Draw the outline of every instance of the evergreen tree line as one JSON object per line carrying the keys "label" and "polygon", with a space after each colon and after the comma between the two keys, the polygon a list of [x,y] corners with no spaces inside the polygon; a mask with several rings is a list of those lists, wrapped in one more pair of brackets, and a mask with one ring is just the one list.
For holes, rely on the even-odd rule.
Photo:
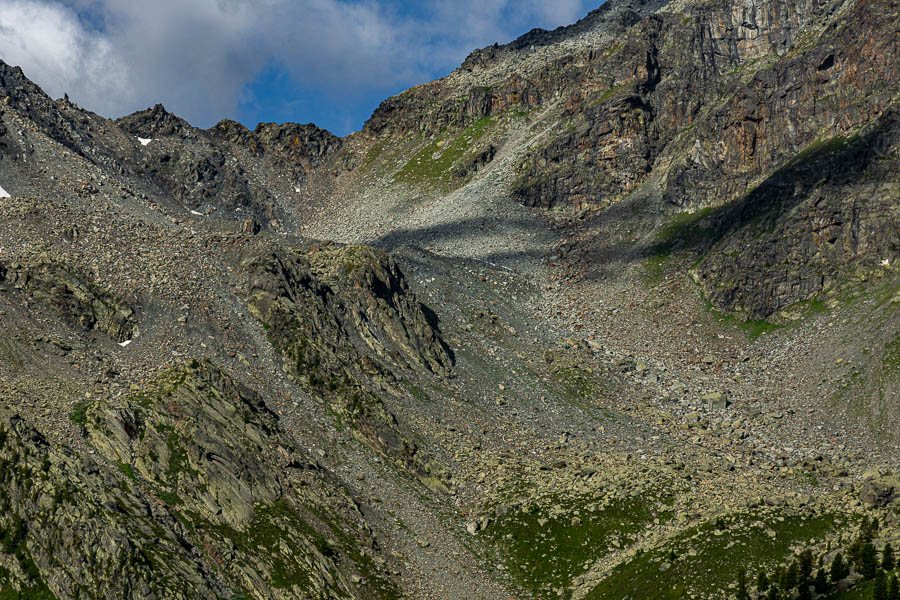
{"label": "evergreen tree line", "polygon": [[[825,596],[834,591],[838,583],[850,576],[854,569],[865,580],[874,580],[872,600],[900,600],[900,582],[894,570],[900,568],[893,548],[889,542],[879,552],[873,542],[879,526],[876,518],[870,521],[866,519],[863,523],[861,534],[848,549],[846,560],[840,552],[836,554],[829,568],[824,567],[821,556],[815,569],[812,551],[806,550],[787,567],[780,567],[770,574],[763,570],[759,572],[755,582],[758,599],[764,600],[793,600],[796,589],[796,600],[813,600],[813,592],[819,596]],[[751,600],[746,572],[741,572],[738,576],[736,596],[737,600]]]}

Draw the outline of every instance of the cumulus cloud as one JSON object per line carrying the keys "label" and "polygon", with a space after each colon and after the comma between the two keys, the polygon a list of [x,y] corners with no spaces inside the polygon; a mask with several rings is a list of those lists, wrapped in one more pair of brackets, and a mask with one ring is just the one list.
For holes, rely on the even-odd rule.
{"label": "cumulus cloud", "polygon": [[346,94],[364,94],[370,89],[401,88],[451,70],[473,48],[498,41],[505,41],[534,26],[552,27],[574,21],[584,11],[584,0],[419,0],[415,3],[399,0],[156,0],[147,3],[130,0],[4,0],[0,18],[0,60],[22,66],[27,75],[55,97],[67,92],[75,102],[104,115],[120,116],[159,101],[197,125],[207,126],[224,116],[234,116],[249,84],[267,68],[278,67],[304,88],[317,90],[336,98]]}
{"label": "cumulus cloud", "polygon": [[[48,93],[54,96],[60,96],[67,91],[77,89],[87,82],[94,88],[91,97],[97,99],[117,97],[121,98],[128,89],[127,83],[128,75],[123,62],[118,59],[113,46],[105,36],[91,33],[84,28],[75,12],[63,5],[27,0],[7,0],[0,14],[0,58],[11,65],[19,65],[26,69],[28,76],[43,86]],[[112,108],[116,103],[99,103],[100,108]]]}

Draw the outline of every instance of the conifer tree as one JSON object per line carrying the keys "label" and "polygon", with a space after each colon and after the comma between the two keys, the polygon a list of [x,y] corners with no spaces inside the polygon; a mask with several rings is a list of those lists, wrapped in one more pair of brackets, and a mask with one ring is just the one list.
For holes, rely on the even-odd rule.
{"label": "conifer tree", "polygon": [[862,547],[860,562],[860,571],[865,579],[873,579],[876,575],[880,567],[875,547],[870,541]]}
{"label": "conifer tree", "polygon": [[886,571],[890,572],[895,568],[896,564],[895,556],[894,551],[890,543],[886,543],[883,549],[882,556],[882,568]]}
{"label": "conifer tree", "polygon": [[770,582],[765,570],[760,570],[756,582],[756,588],[759,593],[764,593],[769,590]]}
{"label": "conifer tree", "polygon": [[747,587],[747,580],[746,571],[741,570],[738,575],[737,587],[736,596],[737,600],[751,600]]}
{"label": "conifer tree", "polygon": [[888,600],[888,591],[884,571],[878,569],[875,579],[872,598],[875,600]]}
{"label": "conifer tree", "polygon": [[798,571],[798,582],[801,584],[809,584],[812,575],[813,563],[813,558],[812,553],[808,548],[799,556]]}
{"label": "conifer tree", "polygon": [[797,586],[798,582],[798,571],[799,569],[797,561],[793,561],[783,575],[779,583],[783,591],[789,592]]}
{"label": "conifer tree", "polygon": [[890,581],[888,588],[888,600],[900,600],[900,581],[899,583],[897,575],[892,575]]}
{"label": "conifer tree", "polygon": [[849,575],[849,568],[846,564],[841,553],[838,553],[833,560],[830,571],[831,579],[834,583],[838,583]]}
{"label": "conifer tree", "polygon": [[819,568],[816,575],[814,582],[814,587],[816,592],[821,595],[827,593],[829,588],[829,585],[826,573],[824,568]]}

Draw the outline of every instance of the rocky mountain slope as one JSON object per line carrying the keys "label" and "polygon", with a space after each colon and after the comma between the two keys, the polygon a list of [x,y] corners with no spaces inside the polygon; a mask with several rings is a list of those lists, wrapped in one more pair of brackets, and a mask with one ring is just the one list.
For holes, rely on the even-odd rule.
{"label": "rocky mountain slope", "polygon": [[705,2],[607,2],[575,25],[475,51],[456,72],[386,100],[361,131],[341,139],[310,124],[261,124],[252,130],[230,120],[201,131],[159,106],[113,121],[47,96],[19,69],[0,63],[0,187],[10,195],[0,199],[0,590],[3,598],[627,598],[866,597],[895,571],[883,549],[900,546],[900,318],[900,139],[898,131],[900,4],[892,0]]}

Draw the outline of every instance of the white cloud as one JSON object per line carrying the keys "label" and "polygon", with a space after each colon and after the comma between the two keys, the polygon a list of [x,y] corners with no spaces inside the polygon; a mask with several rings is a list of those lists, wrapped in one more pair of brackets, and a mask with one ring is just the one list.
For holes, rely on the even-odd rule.
{"label": "white cloud", "polygon": [[[88,81],[93,88],[91,99],[120,98],[128,95],[128,74],[123,64],[115,56],[113,47],[105,36],[88,33],[72,10],[58,4],[24,0],[5,0],[5,5],[0,13],[0,58],[9,64],[24,66],[29,77],[40,84],[50,94],[57,97],[80,88]],[[96,107],[101,110],[113,108],[116,104],[99,102]]]}
{"label": "white cloud", "polygon": [[149,2],[130,0],[0,0],[0,59],[23,68],[29,77],[55,97],[67,92],[75,102],[104,115],[118,116],[159,102],[198,125],[207,126],[222,117],[234,116],[246,86],[267,66],[277,63],[307,88],[329,92],[364,94],[365,90],[407,85],[430,78],[434,72],[449,71],[475,47],[509,39],[536,25],[550,27],[574,21],[582,11],[582,0],[422,0],[427,19],[409,17],[387,0],[156,0]]}

